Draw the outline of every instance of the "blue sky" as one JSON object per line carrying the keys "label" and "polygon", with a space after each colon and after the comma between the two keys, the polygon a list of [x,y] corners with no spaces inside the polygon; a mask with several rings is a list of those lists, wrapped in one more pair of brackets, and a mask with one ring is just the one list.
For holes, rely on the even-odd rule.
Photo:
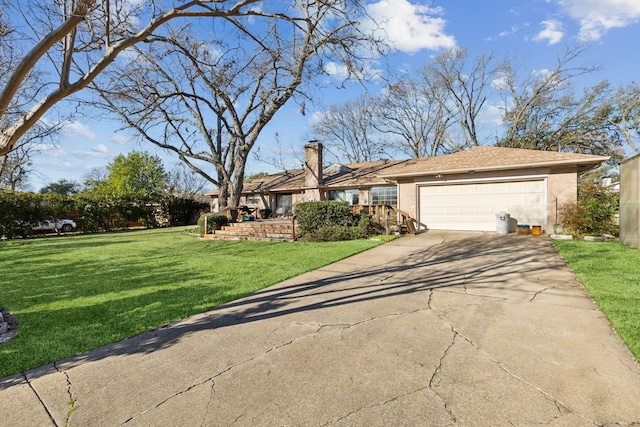
{"label": "blue sky", "polygon": [[[457,0],[422,2],[402,0],[385,0],[377,2],[369,1],[369,13],[380,22],[386,22],[385,32],[396,47],[396,51],[387,58],[392,67],[404,70],[416,69],[445,49],[456,47],[469,48],[471,57],[491,52],[498,58],[516,54],[523,67],[532,72],[553,67],[567,46],[581,43],[589,48],[581,62],[600,66],[601,70],[584,78],[578,83],[588,86],[606,79],[615,85],[622,85],[635,80],[640,69],[640,0]],[[119,154],[135,150],[145,150],[161,156],[167,168],[171,169],[178,161],[175,157],[146,144],[136,145],[126,132],[115,132],[120,126],[117,122],[96,117],[80,118],[65,125],[58,147],[51,147],[32,159],[34,174],[30,181],[34,190],[63,178],[80,182],[94,168],[104,166]],[[294,102],[284,107],[265,130],[258,143],[261,152],[270,156],[276,133],[283,148],[300,149],[311,135],[314,116],[322,107],[311,105],[304,116]],[[323,104],[339,103],[358,96],[364,89],[354,84],[351,89],[345,91],[327,90],[317,96]],[[273,167],[255,160],[252,155],[247,168],[247,174],[263,171],[272,172]],[[292,168],[298,162],[292,158]]]}

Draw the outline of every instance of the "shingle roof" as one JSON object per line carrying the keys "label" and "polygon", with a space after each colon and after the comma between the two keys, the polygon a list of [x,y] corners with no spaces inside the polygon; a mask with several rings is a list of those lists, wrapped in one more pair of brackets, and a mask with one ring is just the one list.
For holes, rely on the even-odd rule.
{"label": "shingle roof", "polygon": [[[577,165],[580,172],[592,168],[609,159],[609,157],[583,154],[483,146],[480,146],[448,155],[418,159],[348,164],[339,167],[329,166],[324,168],[322,188],[356,188],[360,186],[377,185],[383,184],[392,178],[442,173],[452,173],[474,171],[484,171],[568,165]],[[263,191],[277,192],[296,191],[305,188],[304,169],[296,169],[281,172],[244,183],[243,193],[257,193]],[[215,190],[205,194],[210,195],[218,194]]]}
{"label": "shingle roof", "polygon": [[383,173],[381,177],[393,177],[417,175],[433,173],[451,173],[473,171],[499,170],[564,165],[577,165],[585,169],[592,168],[609,159],[609,157],[592,155],[549,151],[483,146],[478,146],[467,150],[448,155],[418,159],[408,160]]}

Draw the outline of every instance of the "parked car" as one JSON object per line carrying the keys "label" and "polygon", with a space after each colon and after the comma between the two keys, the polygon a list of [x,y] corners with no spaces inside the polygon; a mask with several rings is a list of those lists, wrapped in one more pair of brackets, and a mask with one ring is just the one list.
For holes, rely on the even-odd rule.
{"label": "parked car", "polygon": [[44,221],[40,222],[36,225],[31,228],[35,231],[55,231],[70,232],[74,230],[78,226],[73,220],[67,219],[56,219],[50,216]]}

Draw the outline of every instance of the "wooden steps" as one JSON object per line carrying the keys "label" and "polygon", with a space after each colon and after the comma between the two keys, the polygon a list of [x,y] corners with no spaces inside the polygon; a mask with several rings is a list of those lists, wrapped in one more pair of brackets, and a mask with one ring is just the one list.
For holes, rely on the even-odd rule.
{"label": "wooden steps", "polygon": [[251,240],[274,241],[293,241],[292,235],[293,231],[292,220],[283,220],[273,219],[271,220],[244,221],[223,226],[220,230],[216,230],[211,234],[206,234],[203,239],[214,240]]}

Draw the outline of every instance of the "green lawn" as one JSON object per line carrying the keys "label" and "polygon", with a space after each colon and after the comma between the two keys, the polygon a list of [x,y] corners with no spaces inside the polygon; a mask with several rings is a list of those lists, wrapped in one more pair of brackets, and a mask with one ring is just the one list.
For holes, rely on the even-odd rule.
{"label": "green lawn", "polygon": [[183,228],[9,241],[0,245],[0,305],[16,316],[21,326],[15,341],[0,345],[0,378],[127,338],[241,297],[281,281],[376,246],[379,242],[364,240],[335,243],[204,241],[185,235]]}
{"label": "green lawn", "polygon": [[554,241],[557,248],[589,292],[633,354],[640,362],[640,250],[627,247],[617,241],[601,242],[577,241]]}

